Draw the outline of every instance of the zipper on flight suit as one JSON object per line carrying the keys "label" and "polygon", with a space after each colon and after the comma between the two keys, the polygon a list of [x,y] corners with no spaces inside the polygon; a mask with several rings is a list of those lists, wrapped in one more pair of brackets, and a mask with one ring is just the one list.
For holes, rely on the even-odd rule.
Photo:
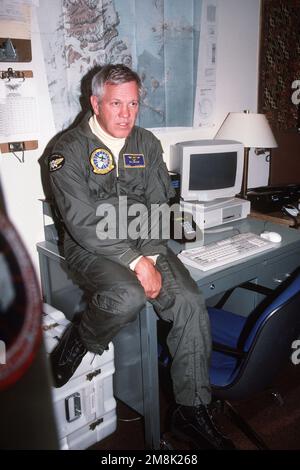
{"label": "zipper on flight suit", "polygon": [[120,185],[119,176],[117,176],[116,179],[116,191],[118,198],[120,195]]}
{"label": "zipper on flight suit", "polygon": [[120,195],[120,188],[119,171],[119,165],[120,155],[121,155],[123,151],[126,146],[127,139],[126,139],[124,144],[120,151],[119,152],[118,157],[118,161],[116,165],[116,158],[114,154],[113,155],[114,160],[115,164],[116,172],[116,191],[118,198]]}

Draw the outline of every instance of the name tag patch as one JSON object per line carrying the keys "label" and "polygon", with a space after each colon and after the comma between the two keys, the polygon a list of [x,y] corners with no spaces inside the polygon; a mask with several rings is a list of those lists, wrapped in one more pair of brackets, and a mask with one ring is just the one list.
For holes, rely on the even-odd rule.
{"label": "name tag patch", "polygon": [[142,154],[123,154],[124,164],[124,168],[145,168],[145,162],[144,155]]}

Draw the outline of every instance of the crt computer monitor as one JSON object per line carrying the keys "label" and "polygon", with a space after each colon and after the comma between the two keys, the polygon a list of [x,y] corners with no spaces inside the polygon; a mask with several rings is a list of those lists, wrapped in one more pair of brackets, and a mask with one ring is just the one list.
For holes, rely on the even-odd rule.
{"label": "crt computer monitor", "polygon": [[210,140],[200,140],[179,142],[173,147],[172,164],[172,170],[180,173],[181,177],[181,198],[185,201],[213,201],[217,199],[233,197],[239,193],[241,188],[243,172],[244,152],[244,147],[242,143],[230,140],[224,140],[212,139]]}

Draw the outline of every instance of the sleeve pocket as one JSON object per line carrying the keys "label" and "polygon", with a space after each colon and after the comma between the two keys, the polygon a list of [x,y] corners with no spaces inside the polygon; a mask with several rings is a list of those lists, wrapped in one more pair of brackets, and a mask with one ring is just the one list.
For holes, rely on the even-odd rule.
{"label": "sleeve pocket", "polygon": [[175,195],[175,191],[173,187],[172,186],[170,177],[165,163],[163,162],[158,168],[157,173],[158,179],[159,185],[160,183],[160,188],[164,196],[164,200],[160,202],[166,202],[172,197]]}

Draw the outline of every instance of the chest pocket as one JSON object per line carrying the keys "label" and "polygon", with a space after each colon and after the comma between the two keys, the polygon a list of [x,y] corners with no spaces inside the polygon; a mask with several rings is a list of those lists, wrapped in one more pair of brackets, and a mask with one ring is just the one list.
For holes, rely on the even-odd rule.
{"label": "chest pocket", "polygon": [[[123,177],[121,178],[124,182],[125,183],[123,188],[128,195],[140,196],[144,195],[145,191],[145,168],[124,168],[122,175]],[[121,173],[120,176],[121,177]]]}
{"label": "chest pocket", "polygon": [[145,168],[146,164],[144,154],[123,154],[123,161],[119,162],[120,166],[119,170],[121,179],[124,181],[125,185],[124,189],[128,196],[137,196],[139,197],[145,194]]}

